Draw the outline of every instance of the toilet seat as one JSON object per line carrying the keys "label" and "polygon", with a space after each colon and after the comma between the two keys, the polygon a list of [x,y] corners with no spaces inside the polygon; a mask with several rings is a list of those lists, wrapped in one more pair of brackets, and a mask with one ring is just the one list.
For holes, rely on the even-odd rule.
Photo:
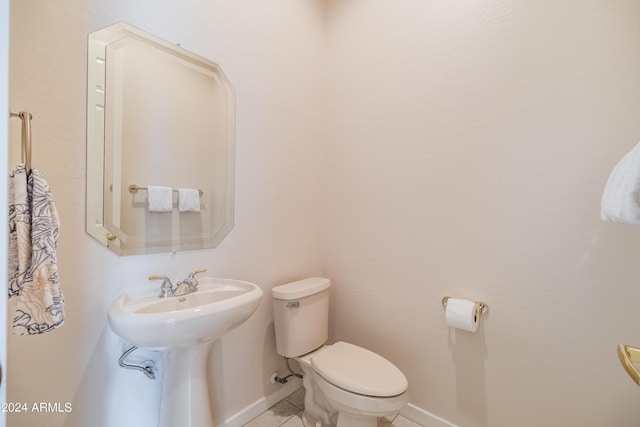
{"label": "toilet seat", "polygon": [[408,382],[405,376],[398,368],[385,358],[367,349],[345,342],[338,342],[332,345],[323,348],[313,354],[311,358],[311,365],[314,371],[330,383],[344,390],[361,395],[375,397],[391,397],[400,395],[408,389]]}

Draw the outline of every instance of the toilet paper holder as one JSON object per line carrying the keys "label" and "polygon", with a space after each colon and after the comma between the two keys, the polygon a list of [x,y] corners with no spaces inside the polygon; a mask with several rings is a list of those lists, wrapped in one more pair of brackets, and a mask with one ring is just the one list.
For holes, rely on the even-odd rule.
{"label": "toilet paper holder", "polygon": [[[488,312],[489,308],[487,304],[481,301],[476,301],[475,304],[475,315],[479,318],[486,314]],[[442,298],[442,306],[445,311],[446,309],[447,303],[450,297],[446,296]]]}

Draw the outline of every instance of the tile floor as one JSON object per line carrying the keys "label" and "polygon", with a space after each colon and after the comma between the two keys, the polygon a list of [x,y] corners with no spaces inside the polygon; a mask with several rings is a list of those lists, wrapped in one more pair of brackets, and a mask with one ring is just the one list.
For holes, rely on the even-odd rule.
{"label": "tile floor", "polygon": [[[301,418],[302,411],[304,406],[304,388],[301,387],[296,391],[280,402],[272,407],[268,410],[244,426],[246,427],[304,427]],[[421,427],[421,426],[399,415],[388,418],[382,418],[378,419],[378,427]]]}

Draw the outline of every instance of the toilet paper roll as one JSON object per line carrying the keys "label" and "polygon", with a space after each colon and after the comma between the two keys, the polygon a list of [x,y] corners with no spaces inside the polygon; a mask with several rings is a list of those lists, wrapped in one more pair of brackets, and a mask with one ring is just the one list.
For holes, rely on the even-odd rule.
{"label": "toilet paper roll", "polygon": [[478,317],[476,314],[476,303],[472,301],[461,299],[449,298],[446,304],[445,315],[447,324],[452,327],[472,332],[476,331],[478,327]]}

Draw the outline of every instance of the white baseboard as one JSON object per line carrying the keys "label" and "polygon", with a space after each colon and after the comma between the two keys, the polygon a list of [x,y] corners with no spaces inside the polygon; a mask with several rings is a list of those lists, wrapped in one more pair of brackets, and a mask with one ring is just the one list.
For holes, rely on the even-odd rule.
{"label": "white baseboard", "polygon": [[410,403],[400,411],[400,415],[424,427],[457,427],[457,426],[437,416],[414,405]]}
{"label": "white baseboard", "polygon": [[[302,386],[302,381],[298,379],[294,378],[271,394],[260,399],[232,416],[225,421],[222,427],[242,427],[256,417],[287,397],[292,393]],[[424,427],[459,427],[429,412],[410,403],[400,411],[400,415]]]}
{"label": "white baseboard", "polygon": [[295,378],[294,377],[281,387],[276,391],[258,400],[246,408],[235,414],[229,418],[224,422],[223,427],[242,427],[256,417],[260,415],[271,407],[287,397],[288,396],[302,386],[302,380]]}

